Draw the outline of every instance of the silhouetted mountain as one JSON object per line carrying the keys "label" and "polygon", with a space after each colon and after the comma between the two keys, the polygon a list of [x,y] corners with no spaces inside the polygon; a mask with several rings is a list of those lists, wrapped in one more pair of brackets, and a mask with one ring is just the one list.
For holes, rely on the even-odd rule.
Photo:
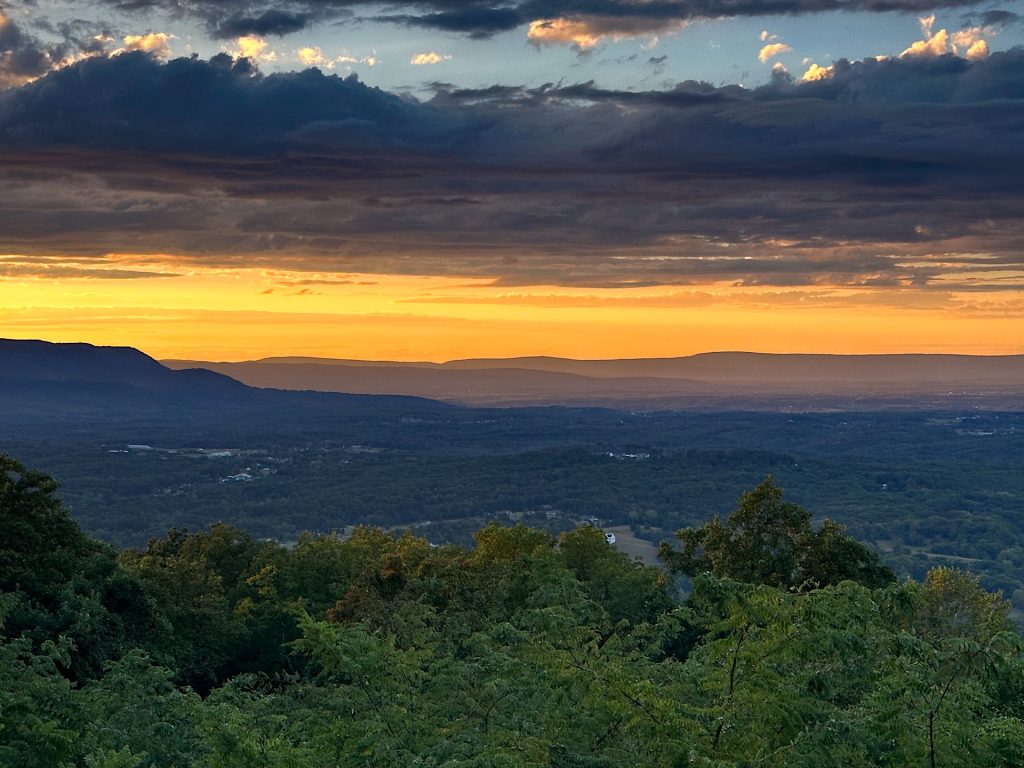
{"label": "silhouetted mountain", "polygon": [[[434,365],[390,363],[377,365],[371,364],[283,362],[205,363],[173,360],[165,362],[169,366],[202,366],[260,387],[374,394],[411,395],[471,404],[531,404],[576,401],[586,402],[613,399],[621,400],[663,396],[666,392],[666,380],[649,377],[598,378],[571,373],[508,367],[463,370]],[[707,392],[708,386],[675,378],[670,384],[672,392],[694,394]]]}
{"label": "silhouetted mountain", "polygon": [[171,360],[165,363],[174,368],[202,366],[256,386],[343,392],[416,395],[466,404],[489,405],[597,405],[634,408],[770,408],[803,409],[906,407],[919,403],[933,408],[955,400],[960,405],[980,399],[997,407],[1019,407],[1024,393],[1024,356],[910,355],[794,355],[724,352],[665,359],[577,360],[548,357],[458,360],[445,363],[334,360],[311,358],[269,358],[253,362],[223,363]]}
{"label": "silhouetted mountain", "polygon": [[201,367],[172,370],[138,350],[130,347],[104,347],[81,343],[53,343],[42,341],[0,339],[0,386],[31,386],[44,388],[61,385],[77,385],[97,392],[105,385],[134,389],[142,393],[182,397],[215,397],[236,395],[247,387],[234,379]]}
{"label": "silhouetted mountain", "polygon": [[301,392],[254,388],[220,373],[201,368],[170,369],[136,349],[128,347],[105,347],[86,344],[59,344],[30,340],[0,340],[0,409],[8,424],[50,424],[58,421],[98,419],[112,421],[128,418],[206,422],[224,417],[286,420],[291,416],[314,421],[339,416],[394,418],[409,411],[428,412],[451,407],[426,400],[400,397],[379,397],[319,392]]}
{"label": "silhouetted mountain", "polygon": [[883,408],[985,407],[1012,410],[1024,409],[1024,356],[890,355],[845,356],[718,353],[682,358],[593,361],[539,357],[508,360],[463,360],[446,363],[392,363],[282,358],[242,363],[208,363],[172,360],[163,364],[133,348],[0,340],[0,408],[10,422],[94,418],[113,420],[140,417],[197,422],[228,419],[316,425],[317,430],[335,418],[390,421],[435,414],[450,408],[438,400],[466,405],[515,406],[547,405],[600,406],[634,410],[683,409],[722,410],[873,410]]}
{"label": "silhouetted mountain", "polygon": [[930,383],[963,384],[974,382],[1024,382],[1024,355],[989,356],[939,354],[879,354],[857,355],[807,354],[778,354],[743,352],[712,352],[683,357],[609,360],[577,360],[552,357],[529,357],[506,359],[469,359],[445,362],[444,367],[468,370],[515,367],[541,371],[561,372],[603,378],[628,376],[637,377],[680,378],[704,382],[763,383],[789,382],[803,384],[819,382],[838,383],[910,384],[917,386]]}

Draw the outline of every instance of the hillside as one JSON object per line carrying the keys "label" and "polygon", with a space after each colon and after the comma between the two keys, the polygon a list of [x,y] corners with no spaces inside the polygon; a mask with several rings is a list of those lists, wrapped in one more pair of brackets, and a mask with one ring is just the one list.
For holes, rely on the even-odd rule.
{"label": "hillside", "polygon": [[244,362],[168,360],[164,364],[174,369],[202,367],[228,375],[254,386],[290,389],[422,396],[471,405],[593,405],[631,409],[680,408],[778,410],[796,409],[811,410],[972,406],[1008,409],[1024,408],[1024,356],[912,355],[799,355],[722,352],[678,358],[606,360],[577,360],[548,357],[455,360],[445,363],[341,360],[309,358],[273,358]]}
{"label": "hillside", "polygon": [[105,347],[82,343],[53,343],[44,341],[0,339],[0,386],[37,385],[114,386],[133,389],[150,394],[165,394],[186,397],[214,397],[237,393],[246,388],[237,381],[198,366],[172,370],[137,349],[129,347]]}
{"label": "hillside", "polygon": [[221,418],[259,413],[268,418],[311,415],[313,419],[349,415],[364,417],[409,411],[430,412],[447,409],[443,404],[400,397],[368,397],[355,395],[284,391],[252,387],[226,375],[199,367],[170,368],[134,348],[97,346],[89,344],[58,344],[41,341],[0,339],[0,408],[6,413],[9,425],[43,423],[53,428],[63,420],[100,422],[141,417],[168,420]]}

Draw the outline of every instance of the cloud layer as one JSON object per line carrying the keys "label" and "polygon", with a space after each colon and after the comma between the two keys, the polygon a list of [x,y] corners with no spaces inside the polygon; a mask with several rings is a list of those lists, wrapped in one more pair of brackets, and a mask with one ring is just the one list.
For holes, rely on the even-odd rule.
{"label": "cloud layer", "polygon": [[65,44],[48,44],[41,41],[13,19],[3,14],[4,6],[0,4],[0,89],[7,87],[16,86],[42,75],[54,68],[67,54],[69,47]]}
{"label": "cloud layer", "polygon": [[247,58],[179,59],[164,63],[141,51],[84,60],[0,96],[0,252],[19,254],[18,267],[64,255],[101,260],[114,253],[158,254],[212,266],[266,266],[300,270],[484,276],[503,283],[601,286],[727,283],[774,286],[825,285],[977,290],[1024,287],[1024,52],[1014,50],[974,60],[950,54],[836,62],[815,81],[800,82],[779,71],[770,84],[753,90],[687,81],[667,90],[613,91],[590,83],[467,90],[436,84],[434,98],[420,102],[315,70],[263,76]]}
{"label": "cloud layer", "polygon": [[591,35],[622,36],[648,35],[672,31],[692,20],[747,16],[789,15],[835,11],[868,12],[925,12],[944,7],[970,7],[980,4],[980,0],[418,0],[387,4],[385,13],[379,13],[380,4],[362,0],[198,0],[186,4],[176,0],[102,0],[107,6],[122,12],[149,13],[155,11],[194,17],[204,22],[215,36],[227,38],[250,34],[286,35],[316,24],[353,16],[365,17],[376,11],[375,19],[482,38],[537,22],[549,25],[586,27]]}

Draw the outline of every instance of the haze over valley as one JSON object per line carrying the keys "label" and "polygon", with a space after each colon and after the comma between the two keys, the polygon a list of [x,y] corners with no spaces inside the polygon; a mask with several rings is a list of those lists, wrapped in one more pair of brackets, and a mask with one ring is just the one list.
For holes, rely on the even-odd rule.
{"label": "haze over valley", "polygon": [[[347,531],[359,523],[413,529],[434,543],[471,542],[471,532],[490,521],[525,522],[559,532],[591,519],[654,547],[678,528],[730,510],[739,494],[772,474],[794,500],[845,525],[859,538],[872,544],[898,572],[921,576],[935,563],[969,563],[988,586],[1001,588],[1024,608],[1024,581],[1016,560],[1024,501],[1024,413],[999,408],[1001,402],[1020,403],[1013,389],[1022,358],[711,355],[671,360],[628,361],[517,360],[513,370],[502,360],[386,365],[348,361],[268,361],[251,366],[296,389],[255,387],[202,368],[172,369],[135,349],[8,340],[0,343],[0,395],[7,450],[62,478],[61,494],[86,530],[119,544],[138,545],[172,527],[197,529],[219,520],[280,541],[295,541],[303,531]],[[594,406],[630,380],[695,388],[686,408],[665,408],[664,390],[632,390],[627,410]],[[389,391],[422,393],[420,374],[438,377],[449,402],[411,396],[309,391],[305,386],[370,381]],[[954,380],[979,382],[985,396],[936,394],[937,408],[899,386],[945,387]],[[752,378],[766,376],[785,394],[761,393]],[[480,388],[468,398],[451,393],[468,381]],[[707,388],[711,375],[744,388]],[[901,395],[875,392],[880,380],[888,381]],[[480,407],[486,399],[513,403],[515,407]],[[822,395],[816,399],[791,388],[809,386]],[[250,364],[226,365],[220,371],[251,370]]]}
{"label": "haze over valley", "polygon": [[457,360],[443,363],[342,360],[315,358],[272,358],[238,363],[173,360],[162,361],[172,369],[202,368],[222,373],[254,386],[287,389],[423,396],[464,404],[508,406],[538,404],[587,405],[645,409],[696,408],[828,410],[835,409],[978,407],[1016,410],[1024,404],[1024,356],[916,355],[797,355],[726,352],[660,359],[586,360],[544,357]]}

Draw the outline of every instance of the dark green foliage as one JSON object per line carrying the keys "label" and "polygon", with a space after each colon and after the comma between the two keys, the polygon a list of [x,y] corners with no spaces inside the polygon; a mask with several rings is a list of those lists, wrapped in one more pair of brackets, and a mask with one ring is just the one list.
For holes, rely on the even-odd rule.
{"label": "dark green foliage", "polygon": [[[438,547],[413,534],[358,527],[349,538],[306,535],[291,549],[259,540],[226,525],[197,533],[174,532],[97,570],[93,553],[108,550],[63,528],[88,554],[27,591],[7,589],[0,597],[0,766],[8,768],[310,768],[420,766],[439,768],[614,767],[793,768],[1012,768],[1024,762],[1024,650],[1001,597],[982,590],[976,577],[948,568],[934,569],[925,580],[874,586],[863,574],[864,558],[839,529],[810,530],[808,513],[783,502],[776,486],[767,483],[743,500],[745,526],[718,523],[756,559],[749,582],[700,573],[685,604],[674,601],[663,570],[638,564],[608,545],[601,530],[584,526],[555,539],[546,531],[492,525],[478,531],[476,548]],[[152,607],[152,626],[136,638],[122,633],[117,643],[87,645],[89,675],[75,675],[81,650],[69,633],[92,622],[93,604],[68,602],[67,583],[103,584],[108,613],[131,616],[140,604]],[[35,477],[41,505],[59,524],[64,518],[44,478]],[[800,567],[821,577],[789,590]],[[44,607],[74,613],[55,625]],[[37,549],[18,541],[8,548],[31,556]],[[3,517],[25,508],[12,503],[0,509]],[[39,626],[23,626],[29,615],[41,617]]]}
{"label": "dark green foliage", "polygon": [[[0,630],[0,765],[16,768],[45,768],[70,764],[79,735],[66,715],[73,706],[71,684],[60,672],[70,665],[70,642],[45,642],[37,649],[29,638],[7,639],[6,627]],[[4,620],[14,601],[6,595],[0,605],[0,623]]]}
{"label": "dark green foliage", "polygon": [[160,606],[160,625],[149,643],[156,657],[177,670],[178,679],[203,692],[239,671],[276,671],[287,667],[290,661],[282,646],[297,636],[294,617],[285,602],[266,598],[277,598],[274,580],[284,551],[278,544],[258,542],[243,531],[217,523],[208,532],[190,533],[172,530],[166,538],[152,540],[146,550],[123,552],[120,564],[142,584],[146,594]]}
{"label": "dark green foliage", "polygon": [[14,636],[23,634],[39,647],[60,637],[74,646],[76,652],[68,657],[66,670],[76,680],[97,674],[107,659],[115,658],[145,638],[154,626],[153,608],[136,580],[117,566],[115,549],[86,536],[72,519],[56,494],[57,484],[52,478],[26,468],[11,458],[0,453],[0,591],[14,597],[6,612],[6,630]]}
{"label": "dark green foliage", "polygon": [[602,606],[613,623],[625,620],[633,624],[644,622],[653,623],[674,604],[669,594],[669,581],[664,573],[634,561],[608,543],[603,532],[591,526],[583,526],[562,534],[559,541],[559,552],[564,562],[586,588],[590,598]]}
{"label": "dark green foliage", "polygon": [[740,498],[739,507],[723,523],[716,517],[701,527],[680,530],[677,534],[682,546],[681,550],[674,550],[665,542],[659,553],[672,571],[693,577],[703,573],[711,573],[720,578],[779,587],[826,586],[848,580],[857,581],[871,587],[882,586],[895,580],[892,572],[881,564],[877,555],[855,540],[845,535],[843,527],[829,520],[817,532],[811,527],[811,512],[783,499],[783,493],[770,476],[763,483]]}
{"label": "dark green foliage", "polygon": [[847,534],[845,526],[826,518],[821,527],[805,536],[802,541],[803,547],[800,560],[801,575],[818,585],[836,584],[845,580],[852,580],[870,587],[879,587],[891,583],[895,578],[893,571],[882,563],[877,553]]}
{"label": "dark green foliage", "polygon": [[76,523],[71,519],[56,493],[57,485],[55,480],[41,473],[27,469],[9,456],[0,454],[0,574],[0,589],[20,592],[39,607],[53,610],[59,606],[59,589],[81,571],[84,563],[101,549],[96,542],[82,533]]}

